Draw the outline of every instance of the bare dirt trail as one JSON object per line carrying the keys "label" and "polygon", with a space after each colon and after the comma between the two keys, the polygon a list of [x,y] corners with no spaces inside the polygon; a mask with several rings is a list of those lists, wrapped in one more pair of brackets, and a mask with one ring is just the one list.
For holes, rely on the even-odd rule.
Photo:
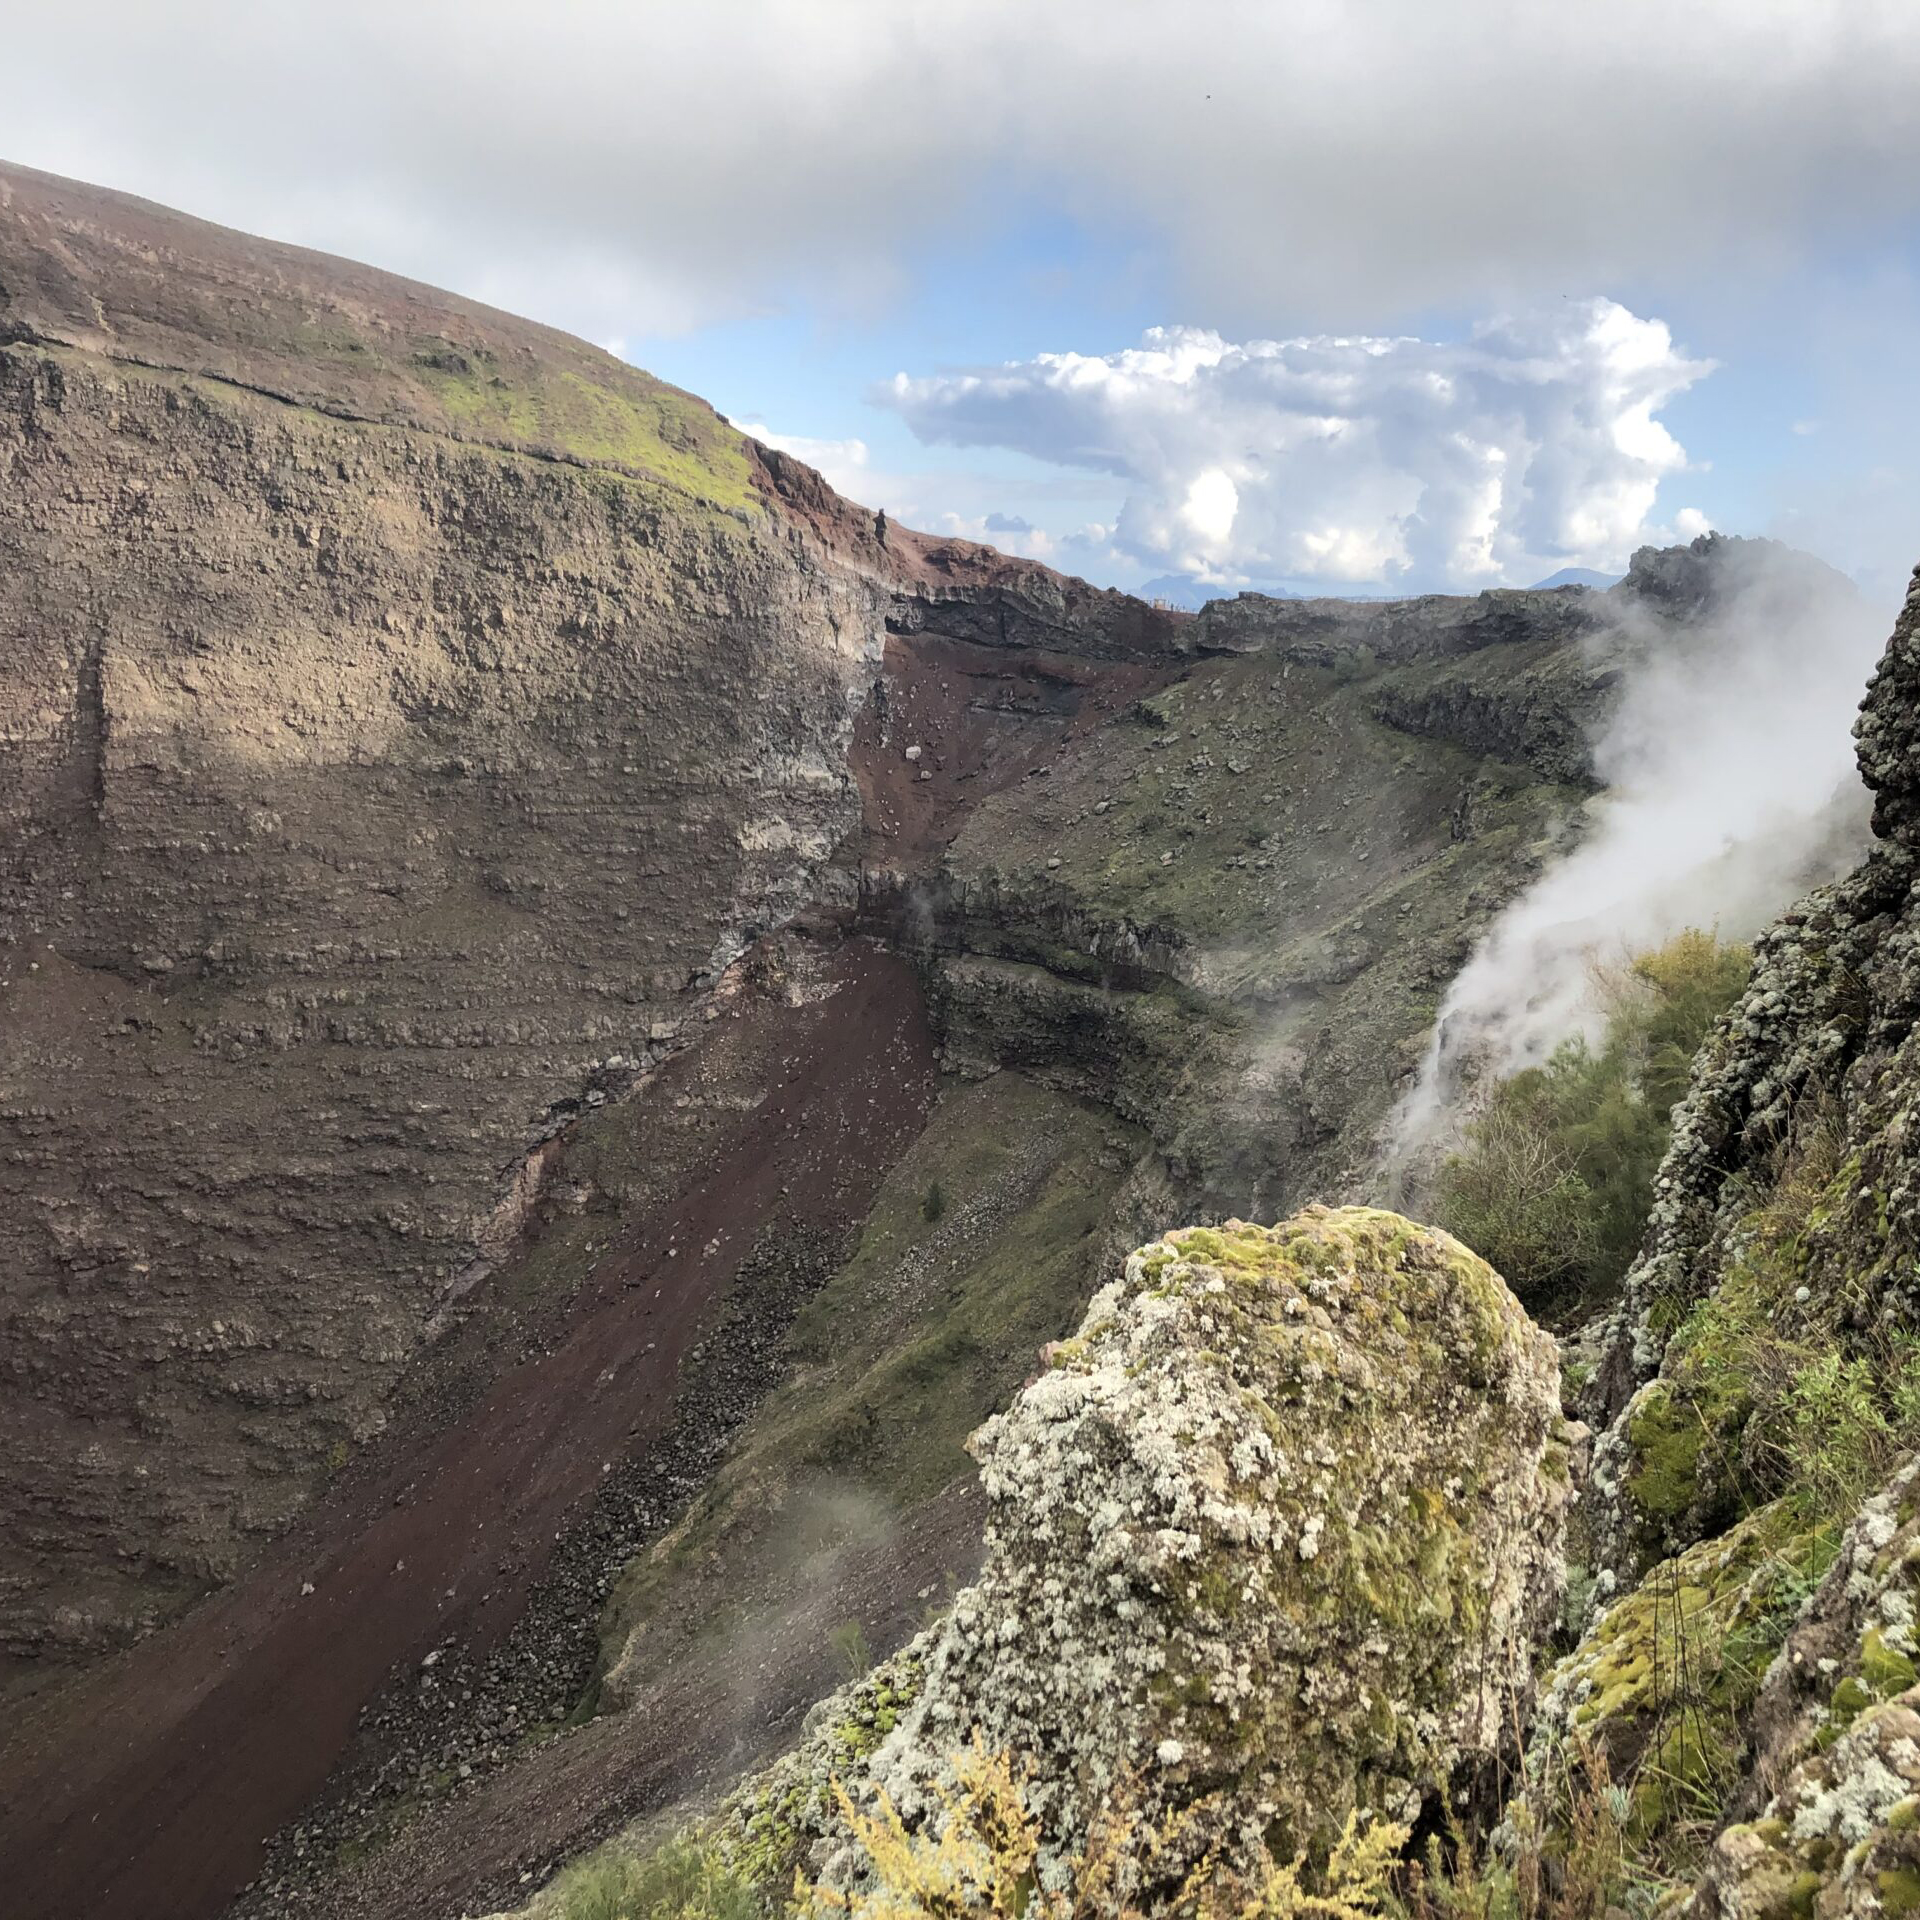
{"label": "bare dirt trail", "polygon": [[[0,1906],[36,1920],[198,1920],[217,1914],[254,1875],[266,1839],[319,1791],[348,1743],[360,1710],[393,1672],[454,1635],[483,1648],[512,1623],[567,1517],[591,1494],[608,1460],[643,1452],[665,1423],[682,1360],[761,1224],[780,1218],[801,1229],[842,1233],[862,1219],[886,1170],[919,1132],[935,1098],[936,1067],[919,991],[907,963],[867,941],[848,941],[825,962],[832,993],[808,1006],[747,1006],[740,1017],[767,1019],[780,1064],[763,1101],[719,1133],[670,1203],[630,1222],[611,1242],[552,1349],[506,1372],[472,1412],[397,1449],[386,1472],[331,1494],[242,1581],[23,1720],[0,1753]],[[697,1047],[668,1064],[660,1080],[695,1070]]]}

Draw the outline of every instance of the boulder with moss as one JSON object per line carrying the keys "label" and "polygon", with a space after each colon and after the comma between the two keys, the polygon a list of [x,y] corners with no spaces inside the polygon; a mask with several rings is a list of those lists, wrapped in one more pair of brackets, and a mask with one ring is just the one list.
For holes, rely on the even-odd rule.
{"label": "boulder with moss", "polygon": [[[771,1880],[799,1865],[830,1878],[859,1872],[829,1783],[870,1804],[883,1792],[910,1823],[936,1812],[950,1757],[977,1739],[1032,1771],[1025,1790],[1056,1870],[1116,1791],[1135,1796],[1143,1833],[1198,1805],[1213,1811],[1191,1834],[1221,1855],[1325,1846],[1355,1806],[1397,1819],[1414,1815],[1432,1789],[1493,1759],[1530,1695],[1530,1655],[1562,1588],[1562,1527],[1570,1496],[1555,1350],[1488,1266],[1453,1239],[1382,1211],[1312,1208],[1280,1225],[1185,1229],[1137,1251],[1014,1404],[973,1437],[991,1510],[985,1567],[936,1631],[815,1714],[802,1749],[736,1794],[722,1825]],[[875,1740],[877,1685],[895,1724]]]}
{"label": "boulder with moss", "polygon": [[1708,1920],[1838,1920],[1841,1915],[1904,1916],[1920,1905],[1920,1641],[1916,1639],[1916,1598],[1920,1596],[1920,1462],[1910,1462],[1860,1508],[1823,1583],[1800,1614],[1755,1707],[1749,1802],[1732,1810],[1753,1816],[1728,1826],[1716,1840],[1696,1892],[1693,1910]]}
{"label": "boulder with moss", "polygon": [[1719,1835],[1689,1909],[1700,1920],[1839,1920],[1902,1920],[1920,1906],[1920,1686],[1866,1712],[1829,1747],[1797,1768],[1757,1820],[1730,1826]]}
{"label": "boulder with moss", "polygon": [[1920,1459],[1910,1459],[1861,1506],[1831,1557],[1830,1571],[1800,1613],[1756,1703],[1754,1713],[1754,1771],[1763,1781],[1776,1782],[1810,1755],[1836,1743],[1862,1714],[1911,1690],[1920,1678]]}
{"label": "boulder with moss", "polygon": [[1611,1574],[1600,1575],[1601,1601],[1582,1640],[1549,1674],[1529,1738],[1524,1769],[1529,1812],[1553,1852],[1568,1839],[1575,1801],[1609,1783],[1616,1787],[1623,1841],[1640,1873],[1653,1879],[1691,1873],[1696,1824],[1703,1807],[1724,1808],[1752,1772],[1755,1706],[1786,1638],[1837,1553],[1840,1529],[1811,1523],[1797,1502],[1783,1500],[1750,1515],[1725,1534],[1655,1566],[1635,1587],[1613,1600]]}

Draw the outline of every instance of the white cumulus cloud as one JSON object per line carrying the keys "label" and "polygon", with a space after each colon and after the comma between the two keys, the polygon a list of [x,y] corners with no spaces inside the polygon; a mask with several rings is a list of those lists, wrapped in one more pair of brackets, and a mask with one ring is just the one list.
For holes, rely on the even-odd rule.
{"label": "white cumulus cloud", "polygon": [[880,394],[924,441],[1000,448],[1120,477],[1129,489],[1112,540],[1137,561],[1218,581],[1283,578],[1414,587],[1470,587],[1531,578],[1567,563],[1616,570],[1648,529],[1661,480],[1686,466],[1685,452],[1657,416],[1668,401],[1712,369],[1676,346],[1668,326],[1601,298],[1485,322],[1462,341],[1330,336],[1232,342],[1207,329],[1153,328],[1138,347],[1109,354],[1051,353],[993,368],[894,379]]}

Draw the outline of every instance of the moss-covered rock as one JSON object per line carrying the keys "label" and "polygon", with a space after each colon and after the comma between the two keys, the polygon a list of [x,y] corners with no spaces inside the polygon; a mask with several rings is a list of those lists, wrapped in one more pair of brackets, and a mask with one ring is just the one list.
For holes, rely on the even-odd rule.
{"label": "moss-covered rock", "polygon": [[[1837,1807],[1872,1781],[1885,1728],[1863,1747],[1845,1744],[1891,1702],[1914,1704],[1920,1666],[1915,1602],[1920,1583],[1920,1462],[1908,1462],[1847,1521],[1808,1518],[1816,1506],[1800,1494],[1776,1500],[1725,1533],[1651,1569],[1617,1604],[1602,1607],[1578,1647],[1556,1667],[1544,1690],[1525,1758],[1529,1809],[1552,1849],[1568,1842],[1577,1797],[1608,1780],[1619,1790],[1627,1864],[1645,1885],[1677,1887],[1701,1874],[1708,1910],[1757,1916],[1849,1910],[1864,1885],[1831,1843]],[[1847,1847],[1855,1847],[1887,1810],[1848,1813]],[[1765,1799],[1783,1781],[1789,1783],[1770,1809]],[[1889,1856],[1874,1872],[1900,1868]]]}
{"label": "moss-covered rock", "polygon": [[841,1687],[809,1712],[797,1746],[731,1796],[716,1816],[710,1829],[732,1864],[766,1889],[785,1889],[796,1866],[835,1817],[833,1782],[858,1778],[924,1691],[928,1657],[939,1635],[930,1629],[866,1674]]}
{"label": "moss-covered rock", "polygon": [[1261,1839],[1285,1851],[1327,1839],[1355,1804],[1405,1817],[1468,1763],[1493,1756],[1530,1690],[1529,1649],[1557,1603],[1568,1479],[1555,1350],[1488,1266],[1449,1237],[1376,1210],[1313,1208],[1272,1229],[1238,1223],[1176,1232],[1136,1252],[1037,1380],[972,1440],[991,1509],[986,1564],[937,1632],[907,1651],[925,1679],[895,1728],[867,1754],[834,1736],[846,1699],[817,1715],[808,1747],[745,1790],[728,1817],[764,1869],[851,1870],[836,1823],[822,1812],[830,1773],[860,1796],[884,1789],[910,1820],[928,1810],[948,1757],[977,1735],[1035,1769],[1028,1793],[1053,1860],[1070,1853],[1108,1792],[1125,1776],[1137,1781],[1143,1821],[1222,1793],[1238,1829],[1209,1837],[1229,1849]]}
{"label": "moss-covered rock", "polygon": [[1841,1540],[1829,1573],[1797,1619],[1757,1701],[1753,1715],[1756,1768],[1766,1778],[1777,1779],[1816,1752],[1836,1743],[1866,1710],[1903,1694],[1920,1682],[1920,1629],[1915,1620],[1920,1599],[1920,1460],[1906,1462],[1859,1510]]}
{"label": "moss-covered rock", "polygon": [[1750,1771],[1752,1709],[1786,1636],[1838,1551],[1841,1528],[1810,1525],[1796,1502],[1783,1500],[1746,1518],[1725,1535],[1660,1564],[1614,1605],[1602,1605],[1578,1646],[1555,1667],[1544,1690],[1525,1758],[1529,1797],[1548,1834],[1563,1837],[1572,1797],[1606,1779],[1625,1792],[1625,1841],[1642,1870],[1661,1876],[1689,1868],[1692,1834],[1701,1815],[1726,1806]]}
{"label": "moss-covered rock", "polygon": [[1920,1906],[1920,1693],[1920,1686],[1864,1713],[1831,1747],[1797,1767],[1757,1820],[1732,1825],[1719,1835],[1694,1896],[1690,1912],[1706,1920],[1838,1920],[1844,1915],[1900,1920]]}

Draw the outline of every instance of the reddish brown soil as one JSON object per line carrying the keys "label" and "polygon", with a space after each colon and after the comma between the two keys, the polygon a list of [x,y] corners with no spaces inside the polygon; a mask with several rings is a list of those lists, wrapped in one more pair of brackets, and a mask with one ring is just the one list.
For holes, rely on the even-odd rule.
{"label": "reddish brown soil", "polygon": [[[971,807],[990,794],[1029,778],[1042,778],[1052,754],[1172,677],[1177,668],[1130,663],[1097,663],[1073,656],[984,646],[936,638],[889,636],[880,686],[857,721],[850,759],[864,799],[866,866],[912,873],[931,865]],[[917,761],[905,757],[915,745],[921,749]]]}
{"label": "reddish brown soil", "polygon": [[832,1631],[851,1618],[867,1622],[876,1649],[901,1644],[925,1622],[929,1594],[944,1594],[977,1565],[985,1504],[976,1483],[966,1481],[910,1514],[882,1537],[849,1552],[831,1581],[800,1595],[789,1584],[754,1595],[755,1609],[739,1632],[695,1638],[661,1685],[650,1688],[626,1711],[602,1715],[567,1737],[536,1748],[516,1767],[442,1803],[349,1875],[296,1898],[276,1920],[431,1920],[523,1904],[554,1863],[577,1855],[628,1820],[721,1788],[794,1743],[805,1714],[847,1676]]}
{"label": "reddish brown soil", "polygon": [[[1176,655],[1178,630],[1195,617],[1186,611],[1148,605],[1121,591],[1097,587],[1034,561],[970,541],[916,532],[892,523],[834,492],[818,472],[788,455],[753,441],[748,448],[758,489],[789,518],[802,524],[830,548],[893,585],[906,596],[937,599],[953,592],[1004,596],[1010,608],[1022,607],[1058,632],[1075,632],[1080,656],[1165,663]],[[1028,651],[1046,644],[1038,633],[1029,635]]]}
{"label": "reddish brown soil", "polygon": [[[932,1046],[915,980],[905,963],[867,942],[848,942],[826,964],[834,992],[798,1010],[770,999],[742,1007],[739,1017],[767,1021],[772,1070],[765,1100],[716,1137],[669,1203],[629,1222],[609,1245],[553,1347],[505,1373],[480,1403],[449,1428],[398,1441],[385,1471],[336,1490],[250,1574],[182,1621],[31,1712],[0,1751],[0,1879],[6,1910],[42,1920],[194,1920],[217,1913],[255,1873],[266,1838],[316,1794],[350,1738],[357,1714],[395,1668],[455,1635],[485,1647],[512,1621],[568,1516],[593,1491],[606,1460],[642,1452],[663,1427],[682,1357],[761,1223],[780,1216],[812,1231],[847,1231],[864,1216],[882,1176],[922,1128],[936,1091]],[[697,1048],[671,1062],[645,1097],[673,1098],[673,1077],[697,1070]]]}

